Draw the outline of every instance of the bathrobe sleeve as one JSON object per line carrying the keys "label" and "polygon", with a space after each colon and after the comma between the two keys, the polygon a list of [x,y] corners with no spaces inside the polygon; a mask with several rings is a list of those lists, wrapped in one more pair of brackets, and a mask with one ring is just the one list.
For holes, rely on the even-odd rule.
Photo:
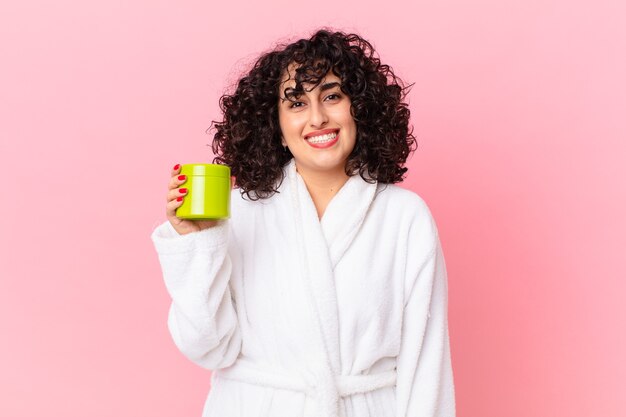
{"label": "bathrobe sleeve", "polygon": [[455,417],[455,402],[453,376],[450,352],[447,313],[447,275],[444,257],[437,234],[426,257],[414,256],[407,266],[408,275],[403,318],[401,347],[397,363],[398,380],[396,389],[398,417]]}
{"label": "bathrobe sleeve", "polygon": [[151,237],[158,255],[167,291],[172,299],[168,319],[168,327],[174,342],[180,351],[189,359],[202,367],[213,370],[229,366],[236,360],[241,348],[241,335],[229,285],[232,267],[229,251],[229,221],[222,221],[214,227],[180,236],[168,221],[155,228]]}

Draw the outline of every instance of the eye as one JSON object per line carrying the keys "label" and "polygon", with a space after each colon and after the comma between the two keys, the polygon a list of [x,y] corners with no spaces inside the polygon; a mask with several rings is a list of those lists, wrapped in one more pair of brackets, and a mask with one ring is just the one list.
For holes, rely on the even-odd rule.
{"label": "eye", "polygon": [[336,93],[332,93],[327,96],[326,96],[325,100],[336,100],[342,97],[338,94]]}
{"label": "eye", "polygon": [[289,106],[289,108],[296,108],[301,107],[304,103],[300,101],[294,101],[296,102],[292,102]]}

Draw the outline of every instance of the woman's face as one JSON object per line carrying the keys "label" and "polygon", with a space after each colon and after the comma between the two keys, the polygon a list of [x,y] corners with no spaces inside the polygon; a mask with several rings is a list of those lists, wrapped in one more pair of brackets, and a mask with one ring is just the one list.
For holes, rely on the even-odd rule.
{"label": "woman's face", "polygon": [[345,167],[347,159],[355,146],[357,131],[356,124],[350,112],[351,104],[351,99],[340,90],[340,80],[331,70],[314,89],[310,91],[311,85],[303,84],[304,92],[298,97],[289,97],[292,101],[285,99],[284,90],[290,87],[295,88],[295,74],[294,67],[290,66],[289,73],[284,73],[279,92],[278,112],[283,144],[287,146],[294,157],[297,167],[312,172],[336,173],[345,176]]}

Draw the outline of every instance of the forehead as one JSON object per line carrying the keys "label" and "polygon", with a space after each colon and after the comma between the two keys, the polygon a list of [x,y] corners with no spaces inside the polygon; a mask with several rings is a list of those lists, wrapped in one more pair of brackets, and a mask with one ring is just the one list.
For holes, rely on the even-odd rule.
{"label": "forehead", "polygon": [[[281,84],[280,82],[282,88],[295,87],[296,83],[295,79],[296,73],[296,69],[299,68],[299,65],[292,63],[288,67],[283,73],[281,77]],[[333,73],[331,69],[326,74],[320,81],[320,85],[326,82],[341,81],[340,78]],[[303,84],[308,84],[307,82]]]}

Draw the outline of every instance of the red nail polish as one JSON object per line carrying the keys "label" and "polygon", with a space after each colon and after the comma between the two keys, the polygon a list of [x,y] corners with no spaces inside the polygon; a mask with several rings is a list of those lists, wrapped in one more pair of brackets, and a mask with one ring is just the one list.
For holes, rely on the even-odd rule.
{"label": "red nail polish", "polygon": [[176,200],[179,202],[183,201],[183,197],[178,197]]}
{"label": "red nail polish", "polygon": [[174,170],[178,170],[180,166],[180,164],[176,164],[173,169]]}
{"label": "red nail polish", "polygon": [[180,188],[179,191],[181,193],[186,193],[187,191],[187,189],[185,188]]}
{"label": "red nail polish", "polygon": [[178,178],[178,180],[183,180],[187,177],[184,175],[179,175]]}

